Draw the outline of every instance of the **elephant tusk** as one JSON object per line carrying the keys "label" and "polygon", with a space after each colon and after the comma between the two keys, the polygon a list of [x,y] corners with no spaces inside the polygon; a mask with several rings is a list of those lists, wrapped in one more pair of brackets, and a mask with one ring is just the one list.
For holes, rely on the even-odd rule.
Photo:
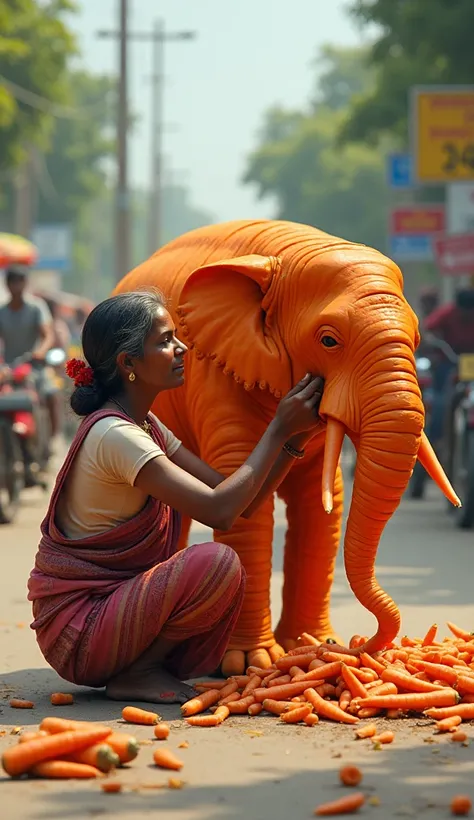
{"label": "elephant tusk", "polygon": [[345,434],[345,429],[342,423],[334,419],[328,418],[327,425],[322,476],[322,501],[323,507],[326,513],[330,514],[333,509],[333,497],[335,478]]}
{"label": "elephant tusk", "polygon": [[448,500],[456,507],[462,507],[461,501],[456,494],[439,461],[425,433],[423,431],[420,446],[418,453],[418,459],[426,471]]}

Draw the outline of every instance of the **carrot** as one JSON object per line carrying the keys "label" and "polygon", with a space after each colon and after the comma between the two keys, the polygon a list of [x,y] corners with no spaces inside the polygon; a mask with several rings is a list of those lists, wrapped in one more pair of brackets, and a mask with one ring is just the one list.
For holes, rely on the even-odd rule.
{"label": "carrot", "polygon": [[101,789],[106,793],[119,793],[122,789],[122,784],[117,781],[108,781],[101,783]]}
{"label": "carrot", "polygon": [[[248,682],[250,678],[248,675],[234,675],[230,678],[234,681],[238,683],[238,688],[243,688]],[[217,688],[219,687],[214,687]]]}
{"label": "carrot", "polygon": [[19,738],[19,743],[24,743],[36,739],[43,737],[47,737],[48,733],[44,731],[40,730],[36,732],[32,731],[27,731],[22,733]]}
{"label": "carrot", "polygon": [[[210,689],[221,689],[228,685],[230,678],[229,679],[220,681],[218,680],[201,682],[194,684],[194,688],[198,691],[206,691]],[[232,676],[231,680],[236,680],[236,676]]]}
{"label": "carrot", "polygon": [[345,663],[349,666],[360,667],[360,659],[353,655],[348,655],[336,652],[330,651],[326,651],[321,654],[321,658],[327,662],[338,662]]}
{"label": "carrot", "polygon": [[371,682],[376,682],[379,678],[378,674],[373,670],[369,668],[363,668],[351,667],[352,672],[358,680],[365,684]]}
{"label": "carrot", "polygon": [[76,752],[62,759],[71,761],[77,763],[88,765],[100,770],[102,772],[106,773],[120,765],[120,761],[119,757],[107,743],[99,743]]}
{"label": "carrot", "polygon": [[463,731],[455,731],[455,732],[451,734],[451,740],[455,742],[463,742],[467,741],[467,734]]}
{"label": "carrot", "polygon": [[[121,764],[130,762],[137,757],[140,747],[136,738],[128,734],[116,732],[113,732],[107,737],[106,742],[118,756]],[[160,724],[154,729],[156,730]],[[167,724],[162,724],[160,725],[164,726]]]}
{"label": "carrot", "polygon": [[313,689],[310,688],[306,690],[305,695],[307,699],[313,706],[318,716],[327,718],[336,721],[346,723],[357,723],[359,719],[358,718],[343,711],[335,704],[325,700]]}
{"label": "carrot", "polygon": [[[302,656],[311,654],[313,658],[316,657],[318,652],[320,648],[313,645],[303,645],[292,648],[288,651],[285,656],[296,656],[294,655]],[[277,663],[274,664],[277,665]]]}
{"label": "carrot", "polygon": [[219,700],[223,700],[229,696],[236,693],[239,688],[237,681],[231,680],[228,684],[219,690],[220,692],[220,696]]}
{"label": "carrot", "polygon": [[368,708],[362,707],[356,712],[357,716],[361,719],[370,719],[376,717],[380,715],[382,710],[375,708]]}
{"label": "carrot", "polygon": [[259,703],[252,703],[248,708],[248,714],[251,716],[256,716],[260,714],[263,710],[263,705]]}
{"label": "carrot", "polygon": [[450,807],[451,809],[451,813],[456,816],[464,816],[470,813],[472,805],[471,799],[465,795],[457,795],[452,798]]}
{"label": "carrot", "polygon": [[[292,680],[290,674],[285,674],[273,679],[267,684],[267,688],[270,689],[277,686],[281,686],[291,682]],[[259,688],[258,686],[254,688]]]}
{"label": "carrot", "polygon": [[360,643],[361,636],[357,634],[351,637],[349,643],[349,648],[352,649],[356,648],[360,645],[359,641]]}
{"label": "carrot", "polygon": [[102,728],[103,729],[108,728],[103,725],[85,721],[78,721],[57,717],[45,717],[40,724],[40,730],[44,730],[49,734],[54,734],[69,731],[86,731],[92,729]]}
{"label": "carrot", "polygon": [[155,764],[161,768],[176,770],[180,770],[183,766],[183,762],[176,757],[172,751],[167,748],[159,747],[153,753],[153,757]]}
{"label": "carrot", "polygon": [[325,661],[321,659],[316,657],[309,665],[308,668],[308,672],[313,670],[313,669],[326,666],[326,665]]}
{"label": "carrot", "polygon": [[379,696],[383,696],[394,695],[398,694],[397,686],[393,683],[389,682],[383,682],[372,688],[369,693],[370,697]]}
{"label": "carrot", "polygon": [[373,724],[368,724],[360,727],[355,730],[356,737],[360,739],[370,738],[374,736],[377,730],[376,725],[372,723]]}
{"label": "carrot", "polygon": [[447,718],[456,715],[460,716],[463,720],[474,720],[474,704],[460,703],[454,706],[442,708],[429,708],[424,711],[424,714],[437,720]]}
{"label": "carrot", "polygon": [[345,663],[341,663],[341,674],[347,687],[351,693],[353,697],[358,697],[365,698],[368,694],[361,681],[357,678],[349,667]]}
{"label": "carrot", "polygon": [[402,710],[398,709],[390,709],[386,711],[385,717],[389,719],[400,719],[403,715],[403,714]]}
{"label": "carrot", "polygon": [[122,711],[122,718],[129,723],[144,725],[156,725],[161,719],[157,713],[152,712],[133,706],[127,706]]}
{"label": "carrot", "polygon": [[471,641],[474,633],[467,631],[459,627],[455,624],[451,622],[447,621],[446,624],[454,636],[463,640],[467,642]]}
{"label": "carrot", "polygon": [[10,700],[9,704],[11,708],[28,709],[33,709],[35,706],[34,702],[27,700],[15,698]]}
{"label": "carrot", "polygon": [[341,662],[337,660],[337,662],[325,664],[314,668],[306,673],[301,677],[301,681],[312,681],[336,678],[341,673]]}
{"label": "carrot", "polygon": [[254,695],[252,694],[242,699],[228,704],[226,708],[228,709],[231,714],[246,714],[248,709],[255,701]]}
{"label": "carrot", "polygon": [[362,772],[357,766],[351,765],[346,765],[340,768],[339,777],[342,783],[347,786],[355,786],[359,785],[363,778]]}
{"label": "carrot", "polygon": [[234,702],[241,699],[242,695],[238,692],[234,692],[234,693],[224,698],[219,700],[216,706],[209,707],[211,711],[214,711],[219,707],[217,706],[226,705],[229,703]]}
{"label": "carrot", "polygon": [[311,713],[312,709],[312,705],[306,702],[306,705],[302,705],[297,708],[287,711],[280,715],[280,720],[284,722],[293,724],[301,721]]}
{"label": "carrot", "polygon": [[441,720],[436,723],[436,727],[439,733],[447,732],[451,732],[455,731],[456,727],[462,723],[462,718],[458,715],[453,715],[452,717]]}
{"label": "carrot", "polygon": [[417,646],[417,642],[413,639],[412,639],[407,636],[402,636],[401,641],[401,645],[404,647],[415,647]]}
{"label": "carrot", "polygon": [[365,667],[372,669],[379,674],[386,668],[384,664],[381,663],[370,655],[366,653],[362,652],[359,657],[361,664]]}
{"label": "carrot", "polygon": [[336,691],[335,687],[331,684],[325,683],[320,683],[314,686],[315,689],[320,696],[324,698],[328,697],[332,699],[336,698]]}
{"label": "carrot", "polygon": [[385,744],[389,744],[393,742],[395,738],[395,736],[393,732],[389,730],[385,731],[378,735],[373,736],[372,740],[374,743]]}
{"label": "carrot", "polygon": [[[276,661],[275,666],[283,672],[287,672],[295,663],[295,656],[289,653],[289,654],[283,657]],[[311,661],[315,659],[315,652],[313,651],[306,654],[298,654],[297,659],[297,665],[303,667],[307,667]]]}
{"label": "carrot", "polygon": [[261,679],[267,678],[274,674],[279,673],[273,666],[266,669],[260,667],[254,666],[249,666],[246,671],[246,673],[249,678],[253,675],[258,675]]}
{"label": "carrot", "polygon": [[321,644],[321,642],[313,636],[307,632],[303,632],[300,637],[302,638],[306,645],[313,645],[317,647]]}
{"label": "carrot", "polygon": [[397,708],[407,711],[416,711],[420,712],[432,707],[446,707],[459,704],[459,694],[453,690],[445,688],[434,692],[375,696],[371,695],[363,701],[365,707],[388,709],[393,709]]}
{"label": "carrot", "polygon": [[439,685],[419,679],[397,670],[388,668],[381,673],[381,679],[385,682],[392,682],[400,689],[404,689],[408,691],[421,692],[438,691],[441,687]]}
{"label": "carrot", "polygon": [[270,696],[273,700],[287,700],[294,696],[301,694],[309,687],[308,681],[304,680],[304,681],[285,684],[286,685],[264,688],[264,687],[254,690],[253,694],[257,702],[262,702]]}
{"label": "carrot", "polygon": [[297,666],[292,666],[289,671],[290,677],[292,678],[296,676],[302,676],[306,673],[305,672],[304,670]]}
{"label": "carrot", "polygon": [[56,759],[65,755],[71,754],[105,739],[112,731],[107,728],[92,728],[87,731],[71,731],[43,738],[43,737],[21,744],[7,748],[2,757],[2,764],[5,771],[12,776],[23,774],[41,761]]}
{"label": "carrot", "polygon": [[264,700],[262,705],[264,710],[276,715],[279,715],[290,709],[298,708],[298,704],[293,703],[290,701],[279,701],[268,698]]}
{"label": "carrot", "polygon": [[339,699],[339,704],[338,702],[339,707],[342,711],[346,711],[349,706],[352,699],[352,693],[346,689],[341,692]]}
{"label": "carrot", "polygon": [[101,775],[98,769],[93,766],[60,759],[62,760],[51,760],[40,762],[33,766],[30,773],[39,777],[61,779],[88,779],[95,778]]}
{"label": "carrot", "polygon": [[215,714],[204,714],[200,713],[185,719],[186,723],[192,726],[204,728],[205,727],[215,727],[219,725],[219,721]]}
{"label": "carrot", "polygon": [[204,711],[216,703],[217,703],[221,696],[220,694],[220,690],[212,689],[191,699],[181,706],[181,712],[186,718]]}
{"label": "carrot", "polygon": [[303,720],[304,723],[309,726],[313,726],[319,723],[319,717],[315,713],[311,712],[304,717]]}
{"label": "carrot", "polygon": [[54,705],[64,706],[65,705],[70,705],[74,703],[74,699],[72,694],[68,693],[53,693],[50,697],[51,704]]}
{"label": "carrot", "polygon": [[356,812],[365,802],[365,796],[359,792],[338,799],[333,801],[322,804],[313,811],[316,816],[332,816],[340,814],[346,814]]}
{"label": "carrot", "polygon": [[229,715],[230,711],[228,707],[224,705],[220,706],[219,705],[214,715],[217,719],[219,724],[223,722]]}
{"label": "carrot", "polygon": [[154,735],[156,739],[162,740],[166,740],[170,733],[170,728],[168,724],[164,723],[158,723],[154,728]]}
{"label": "carrot", "polygon": [[474,677],[470,677],[467,675],[459,675],[457,682],[457,687],[458,691],[462,694],[467,693],[474,694]]}
{"label": "carrot", "polygon": [[415,661],[414,663],[416,667],[420,667],[424,671],[431,677],[443,680],[450,684],[451,686],[455,684],[457,680],[457,674],[449,665],[434,663],[426,661]]}

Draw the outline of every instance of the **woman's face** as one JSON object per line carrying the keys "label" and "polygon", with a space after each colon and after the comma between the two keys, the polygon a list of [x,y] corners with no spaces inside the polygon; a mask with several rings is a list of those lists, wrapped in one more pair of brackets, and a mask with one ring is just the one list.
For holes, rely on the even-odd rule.
{"label": "woman's face", "polygon": [[165,308],[159,308],[151,330],[145,342],[143,358],[133,360],[133,371],[137,379],[143,384],[154,388],[158,391],[178,387],[184,383],[184,357],[188,348],[176,336],[176,331],[173,320]]}

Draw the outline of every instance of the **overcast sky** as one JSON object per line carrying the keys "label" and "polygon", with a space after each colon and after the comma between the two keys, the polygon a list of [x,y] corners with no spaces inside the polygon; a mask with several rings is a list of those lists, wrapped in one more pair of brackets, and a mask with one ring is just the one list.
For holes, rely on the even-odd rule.
{"label": "overcast sky", "polygon": [[[321,44],[355,45],[362,37],[347,14],[347,0],[237,0],[231,4],[228,0],[129,0],[131,30],[149,30],[160,13],[168,31],[195,30],[197,35],[195,41],[166,44],[165,61],[166,65],[164,154],[175,178],[189,185],[194,203],[208,210],[219,220],[272,215],[271,204],[257,201],[253,189],[240,184],[246,157],[255,145],[265,109],[276,103],[291,107],[303,106],[308,98],[312,81],[311,62]],[[130,140],[130,174],[132,183],[146,185],[149,177],[151,45],[130,43],[130,106],[141,117]],[[111,75],[117,71],[118,42],[98,39],[95,32],[102,28],[117,28],[119,0],[80,0],[81,12],[73,18],[72,25],[78,34],[85,68]]]}

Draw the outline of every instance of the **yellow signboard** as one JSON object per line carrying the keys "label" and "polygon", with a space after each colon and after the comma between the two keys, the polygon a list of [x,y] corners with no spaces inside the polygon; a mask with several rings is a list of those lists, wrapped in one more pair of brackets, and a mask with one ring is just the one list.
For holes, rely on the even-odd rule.
{"label": "yellow signboard", "polygon": [[461,381],[465,382],[474,381],[474,354],[462,354],[459,356],[458,369],[458,376]]}
{"label": "yellow signboard", "polygon": [[415,179],[421,184],[443,184],[451,181],[474,180],[474,86],[428,86],[414,88],[412,92],[411,127],[412,150]]}

